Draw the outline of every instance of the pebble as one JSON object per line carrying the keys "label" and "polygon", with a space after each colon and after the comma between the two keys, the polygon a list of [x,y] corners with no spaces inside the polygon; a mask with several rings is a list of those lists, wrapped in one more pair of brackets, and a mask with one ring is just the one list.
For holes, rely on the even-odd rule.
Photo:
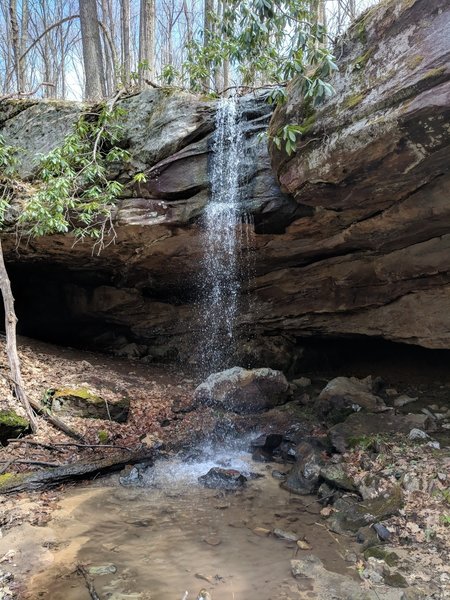
{"label": "pebble", "polygon": [[414,429],[411,429],[408,436],[409,440],[413,441],[420,440],[428,440],[431,438],[430,437],[427,433],[422,430],[417,428],[412,428]]}
{"label": "pebble", "polygon": [[298,535],[292,532],[286,531],[276,528],[273,530],[273,534],[277,537],[285,540],[297,542],[298,540]]}
{"label": "pebble", "polygon": [[269,535],[270,535],[271,531],[268,529],[260,527],[257,527],[252,530],[254,534],[255,534],[261,537],[265,537]]}
{"label": "pebble", "polygon": [[304,550],[310,550],[311,548],[311,546],[307,541],[303,540],[297,540],[297,545],[299,549]]}
{"label": "pebble", "polygon": [[393,403],[394,407],[398,408],[406,405],[413,402],[417,401],[419,399],[416,397],[410,397],[406,395],[402,395],[395,399]]}
{"label": "pebble", "polygon": [[90,566],[86,568],[87,573],[94,576],[96,575],[98,576],[116,573],[117,572],[117,568],[114,564],[110,564],[95,566]]}

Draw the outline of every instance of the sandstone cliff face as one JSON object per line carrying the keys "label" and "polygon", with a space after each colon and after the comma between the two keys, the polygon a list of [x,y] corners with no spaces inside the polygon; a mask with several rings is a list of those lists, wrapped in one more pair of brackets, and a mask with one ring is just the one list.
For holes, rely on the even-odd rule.
{"label": "sandstone cliff face", "polygon": [[[289,122],[301,122],[305,114],[311,126],[297,153],[290,158],[271,149],[273,165],[283,192],[275,181],[265,143],[256,136],[268,126],[271,109],[259,98],[247,97],[240,100],[245,132],[242,182],[243,202],[256,223],[249,254],[254,257],[254,273],[248,285],[254,299],[251,312],[241,312],[241,326],[257,337],[257,341],[241,343],[241,364],[257,354],[256,363],[285,369],[287,360],[295,360],[294,343],[305,336],[374,336],[435,348],[450,348],[450,202],[448,194],[449,172],[449,41],[450,9],[444,0],[386,1],[358,21],[338,50],[340,71],[333,81],[337,94],[317,110],[305,106],[292,84],[288,104],[274,113],[272,131]],[[148,183],[128,187],[114,217],[118,239],[97,256],[88,242],[74,246],[70,236],[52,236],[21,245],[17,254],[13,237],[7,245],[23,332],[61,341],[66,337],[155,360],[190,359],[201,320],[195,300],[202,251],[201,215],[209,194],[208,167],[216,104],[181,93],[151,90],[123,100],[125,143],[133,158],[115,176],[127,183],[134,169],[145,171]],[[31,178],[36,170],[36,151],[45,153],[60,142],[81,113],[82,105],[27,101],[4,101],[0,103],[0,131],[7,141],[22,148],[21,175]]]}
{"label": "sandstone cliff face", "polygon": [[272,163],[283,189],[291,194],[304,210],[310,209],[311,214],[292,223],[284,238],[290,269],[266,275],[257,282],[264,296],[277,298],[274,317],[285,318],[288,305],[295,308],[289,319],[292,328],[310,333],[366,334],[437,348],[448,348],[450,343],[450,205],[449,188],[450,42],[447,34],[450,24],[450,8],[446,0],[402,0],[384,2],[361,17],[353,26],[337,50],[340,69],[333,82],[337,94],[316,109],[305,103],[291,83],[288,103],[275,113],[271,126],[272,132],[287,123],[309,123],[309,128],[295,155],[288,157],[272,148]]}

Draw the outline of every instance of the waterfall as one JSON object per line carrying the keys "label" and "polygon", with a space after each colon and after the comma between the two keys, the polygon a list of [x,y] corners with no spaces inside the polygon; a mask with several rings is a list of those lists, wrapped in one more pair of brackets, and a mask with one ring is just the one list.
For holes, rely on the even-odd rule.
{"label": "waterfall", "polygon": [[204,371],[212,372],[224,368],[235,350],[236,338],[236,320],[238,316],[242,276],[240,255],[242,251],[243,231],[241,224],[242,214],[240,192],[241,157],[243,150],[243,135],[238,102],[233,98],[219,100],[216,116],[216,128],[213,140],[212,153],[212,161],[210,165],[211,187],[211,196],[203,215],[203,258],[201,269],[202,320],[201,325],[201,366]]}

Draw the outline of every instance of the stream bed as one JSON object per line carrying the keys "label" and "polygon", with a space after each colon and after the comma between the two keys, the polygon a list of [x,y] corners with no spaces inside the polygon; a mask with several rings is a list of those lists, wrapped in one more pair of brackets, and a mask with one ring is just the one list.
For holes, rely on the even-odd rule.
{"label": "stream bed", "polygon": [[[80,564],[91,570],[94,587],[101,600],[181,600],[187,590],[189,599],[196,599],[201,589],[206,589],[214,600],[270,600],[304,598],[305,586],[291,576],[290,559],[311,552],[321,559],[327,569],[349,575],[353,572],[345,561],[345,540],[330,534],[320,522],[320,506],[310,497],[294,496],[283,490],[272,474],[274,469],[285,470],[281,465],[254,463],[244,450],[237,448],[218,451],[207,449],[194,460],[161,460],[145,473],[144,487],[124,487],[119,484],[119,475],[68,490],[59,502],[59,507],[48,524],[46,545],[51,557],[29,578],[25,597],[31,600],[46,598],[53,600],[87,600],[91,598],[84,579],[76,570]],[[237,469],[245,475],[255,474],[241,490],[230,492],[204,488],[196,480],[214,465]],[[278,538],[272,533],[275,528],[292,533],[309,544],[311,550],[301,550],[296,542]]]}

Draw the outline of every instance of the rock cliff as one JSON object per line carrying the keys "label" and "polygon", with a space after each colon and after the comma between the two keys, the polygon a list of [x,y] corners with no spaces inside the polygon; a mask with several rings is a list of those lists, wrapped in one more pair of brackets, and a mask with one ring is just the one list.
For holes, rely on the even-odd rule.
{"label": "rock cliff", "polygon": [[[296,91],[295,82],[290,86],[288,103],[276,111],[271,122],[272,131],[287,123],[308,122],[309,129],[291,158],[271,148],[271,160],[258,134],[267,128],[272,112],[260,97],[246,97],[240,100],[245,132],[242,181],[243,201],[256,226],[251,242],[254,270],[249,286],[254,300],[251,312],[242,312],[241,326],[251,327],[257,340],[241,344],[243,365],[248,356],[260,356],[253,362],[284,369],[287,351],[293,361],[295,340],[308,336],[373,336],[435,348],[450,348],[450,203],[448,195],[449,171],[449,42],[450,11],[446,0],[404,0],[385,2],[359,19],[338,47],[340,71],[334,78],[335,96],[316,109],[305,103]],[[192,357],[194,333],[202,324],[195,302],[198,267],[202,251],[200,218],[209,194],[208,166],[216,102],[166,90],[150,90],[123,100],[124,145],[132,155],[131,164],[118,169],[116,177],[126,184],[136,169],[146,172],[148,182],[128,186],[114,216],[117,239],[98,256],[88,243],[74,245],[71,236],[51,236],[16,245],[13,235],[6,245],[23,332],[57,341],[76,340],[155,360]],[[60,143],[85,107],[71,103],[2,100],[0,104],[0,133],[11,143],[22,148],[20,169],[23,178],[32,178],[37,166],[36,152],[45,153]],[[280,183],[282,192],[271,170],[270,160]]]}
{"label": "rock cliff", "polygon": [[288,311],[291,328],[309,333],[374,335],[433,348],[448,348],[450,343],[450,272],[448,266],[450,251],[449,147],[450,83],[450,43],[446,32],[450,24],[450,8],[446,0],[403,0],[383,2],[360,17],[337,47],[339,70],[332,82],[337,94],[315,109],[299,95],[294,81],[290,86],[288,103],[276,111],[271,124],[272,132],[288,123],[303,123],[307,128],[296,153],[290,157],[272,148],[272,163],[283,190],[291,194],[308,215],[295,221],[288,229],[284,240],[289,268],[269,274],[257,281],[265,297],[276,297],[274,316],[285,319]]}

